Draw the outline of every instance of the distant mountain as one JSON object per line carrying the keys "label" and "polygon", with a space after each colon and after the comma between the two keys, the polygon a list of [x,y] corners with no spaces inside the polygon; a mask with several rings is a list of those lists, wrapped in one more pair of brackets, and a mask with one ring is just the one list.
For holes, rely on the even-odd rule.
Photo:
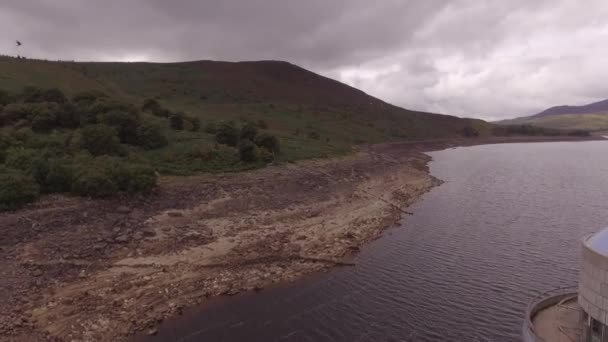
{"label": "distant mountain", "polygon": [[608,99],[581,106],[572,106],[566,105],[552,107],[534,115],[495,122],[502,125],[520,125],[525,124],[557,129],[576,129],[594,131],[599,131],[608,130]]}
{"label": "distant mountain", "polygon": [[577,114],[608,114],[608,99],[586,105],[580,106],[567,106],[569,105],[552,107],[532,116],[534,117],[540,117],[552,115]]}

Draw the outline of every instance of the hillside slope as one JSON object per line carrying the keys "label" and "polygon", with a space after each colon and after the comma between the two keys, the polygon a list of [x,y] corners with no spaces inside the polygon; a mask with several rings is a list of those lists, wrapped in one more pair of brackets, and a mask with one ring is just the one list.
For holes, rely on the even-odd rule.
{"label": "hillside slope", "polygon": [[[289,140],[299,140],[298,135],[306,137],[311,131],[319,132],[322,142],[329,138],[339,148],[356,143],[387,141],[396,138],[416,139],[434,137],[448,137],[460,135],[464,127],[472,121],[449,116],[410,111],[386,103],[359,90],[285,62],[269,61],[235,63],[206,61],[164,64],[152,63],[84,63],[25,60],[3,57],[0,61],[0,89],[17,91],[26,86],[57,87],[69,94],[84,90],[99,90],[138,105],[148,98],[153,98],[172,110],[185,111],[200,118],[203,123],[218,120],[266,120],[271,130]],[[482,121],[476,121],[475,125],[482,125]]]}
{"label": "hillside slope", "polygon": [[523,117],[497,122],[500,124],[514,125],[527,124],[548,128],[559,129],[576,129],[594,131],[599,131],[608,129],[608,100],[604,100],[581,106],[560,106],[552,107],[532,116]]}

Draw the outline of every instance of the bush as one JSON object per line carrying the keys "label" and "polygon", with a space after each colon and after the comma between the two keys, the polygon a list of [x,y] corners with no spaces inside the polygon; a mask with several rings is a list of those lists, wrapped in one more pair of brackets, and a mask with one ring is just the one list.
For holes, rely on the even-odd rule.
{"label": "bush", "polygon": [[161,131],[161,127],[155,124],[151,123],[142,123],[137,129],[137,144],[142,147],[149,150],[154,149],[160,148],[168,145],[168,141]]}
{"label": "bush", "polygon": [[155,171],[151,167],[140,165],[131,165],[124,163],[117,163],[110,171],[110,176],[117,185],[119,190],[125,191],[131,193],[148,193],[156,186],[157,178]]}
{"label": "bush", "polygon": [[182,115],[180,114],[173,114],[169,119],[170,123],[170,127],[175,130],[183,130],[184,128],[184,120]]}
{"label": "bush", "polygon": [[31,176],[27,176],[20,173],[17,171],[4,169],[0,171],[0,210],[13,210],[18,208],[37,199],[39,195],[39,188]]}
{"label": "bush", "polygon": [[267,149],[263,147],[261,148],[260,149],[259,158],[266,163],[270,163],[274,161],[275,158],[273,153],[271,152]]}
{"label": "bush", "polygon": [[102,99],[107,98],[107,95],[102,92],[98,91],[84,91],[76,94],[72,97],[72,101],[75,103],[80,104],[86,106],[90,106],[94,104],[98,99]]}
{"label": "bush", "polygon": [[257,137],[255,141],[258,146],[266,149],[270,152],[276,154],[280,152],[280,143],[278,139],[273,135],[267,133],[263,133]]}
{"label": "bush", "polygon": [[137,140],[137,131],[139,120],[136,114],[129,112],[122,111],[118,110],[113,110],[101,115],[101,123],[102,123],[108,126],[113,127],[117,130],[119,138],[122,143],[135,144]]}
{"label": "bush", "polygon": [[252,163],[258,161],[259,157],[259,150],[257,146],[250,140],[242,140],[239,144],[239,157],[241,161]]}
{"label": "bush", "polygon": [[30,104],[12,103],[6,105],[2,110],[0,117],[0,124],[5,125],[24,119],[31,117],[34,111],[34,107]]}
{"label": "bush", "polygon": [[154,99],[146,99],[143,104],[142,106],[142,110],[148,112],[155,114],[161,111],[162,107],[159,103],[159,102]]}
{"label": "bush", "polygon": [[118,135],[118,132],[112,127],[100,124],[95,125],[90,125],[83,128],[81,135],[81,141],[82,147],[94,155],[117,155],[123,152]]}
{"label": "bush", "polygon": [[220,157],[220,152],[217,145],[213,146],[214,145],[204,144],[203,145],[197,146],[192,149],[188,155],[189,158],[195,159],[199,159],[203,161],[211,161],[216,159]]}
{"label": "bush", "polygon": [[3,90],[0,90],[0,106],[4,106],[14,101],[13,100],[10,94],[7,92]]}
{"label": "bush", "polygon": [[239,132],[234,122],[222,122],[217,129],[216,135],[216,139],[217,143],[226,145],[234,147],[237,146],[239,138]]}
{"label": "bush", "polygon": [[193,117],[195,118],[191,118],[190,121],[192,125],[192,129],[190,129],[194,132],[196,132],[200,131],[201,126],[200,119],[197,117]]}
{"label": "bush", "polygon": [[34,134],[32,130],[28,127],[23,127],[13,131],[11,135],[16,140],[21,142],[25,142],[31,139]]}
{"label": "bush", "polygon": [[58,109],[56,113],[56,117],[57,125],[61,127],[70,128],[77,128],[80,124],[80,116],[77,107],[70,103],[63,103]]}
{"label": "bush", "polygon": [[308,134],[308,138],[310,139],[319,140],[320,138],[320,134],[318,132],[314,131],[313,132],[309,132]]}
{"label": "bush", "polygon": [[204,132],[210,134],[216,134],[218,130],[217,124],[213,122],[211,122],[207,124],[204,129]]}
{"label": "bush", "polygon": [[257,135],[258,131],[256,126],[250,123],[244,125],[241,129],[240,136],[241,139],[247,139],[253,141]]}
{"label": "bush", "polygon": [[257,126],[261,129],[268,129],[268,125],[265,120],[260,119],[260,120],[257,121]]}
{"label": "bush", "polygon": [[36,132],[47,132],[56,127],[57,123],[57,117],[54,111],[49,108],[45,109],[40,108],[33,116],[31,119],[31,125],[32,129]]}
{"label": "bush", "polygon": [[112,180],[108,174],[91,168],[83,171],[77,176],[72,186],[72,192],[81,196],[96,198],[104,198],[114,195],[118,190],[118,185]]}
{"label": "bush", "polygon": [[11,148],[6,151],[5,164],[6,167],[22,171],[28,174],[32,174],[33,168],[37,160],[41,158],[41,154],[38,150],[27,148]]}
{"label": "bush", "polygon": [[56,88],[52,88],[44,90],[39,87],[25,87],[21,95],[25,103],[33,103],[48,102],[63,103],[67,102],[67,99],[62,91]]}
{"label": "bush", "polygon": [[41,185],[43,191],[47,193],[62,193],[71,191],[74,175],[74,167],[72,164],[72,160],[68,158],[53,158],[47,160],[46,173],[43,179],[39,180],[39,184]]}
{"label": "bush", "polygon": [[56,88],[53,88],[43,91],[42,96],[43,101],[48,102],[53,102],[62,104],[67,102],[67,98],[66,97],[62,91]]}

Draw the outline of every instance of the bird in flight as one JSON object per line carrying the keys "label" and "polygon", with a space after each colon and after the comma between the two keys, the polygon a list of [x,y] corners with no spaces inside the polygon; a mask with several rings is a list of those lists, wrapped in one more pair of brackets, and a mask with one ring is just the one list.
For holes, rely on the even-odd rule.
{"label": "bird in flight", "polygon": [[22,44],[18,39],[16,42],[16,46],[21,46]]}

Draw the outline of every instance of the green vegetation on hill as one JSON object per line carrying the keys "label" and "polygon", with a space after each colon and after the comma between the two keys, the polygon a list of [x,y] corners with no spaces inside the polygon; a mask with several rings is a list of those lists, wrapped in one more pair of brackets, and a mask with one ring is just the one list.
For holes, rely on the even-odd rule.
{"label": "green vegetation on hill", "polygon": [[494,135],[543,134],[542,130],[506,130],[497,132],[494,126],[484,121],[411,111],[388,104],[359,90],[285,62],[270,61],[233,63],[204,61],[180,63],[80,63],[19,59],[0,56],[0,179],[0,209],[12,209],[31,201],[41,193],[70,192],[81,196],[106,197],[118,192],[148,192],[154,187],[157,175],[187,175],[199,172],[231,172],[261,167],[270,162],[284,162],[346,154],[354,145],[407,139],[413,140]]}
{"label": "green vegetation on hill", "polygon": [[599,113],[597,114],[567,114],[551,115],[536,117],[527,117],[501,121],[499,124],[518,125],[524,124],[529,125],[533,125],[552,129],[567,130],[601,131],[608,130],[608,114]]}
{"label": "green vegetation on hill", "polygon": [[[261,133],[254,122],[239,126],[234,122],[219,123],[215,133],[200,132],[200,119],[164,108],[154,100],[145,101],[141,110],[132,104],[114,100],[103,93],[89,91],[75,94],[70,99],[58,88],[44,89],[26,86],[21,93],[0,92],[0,210],[15,209],[36,199],[40,193],[71,193],[82,196],[102,198],[111,196],[118,192],[135,193],[148,193],[156,186],[157,173],[189,174],[198,171],[230,171],[258,167],[273,161],[280,151],[280,141],[270,133]],[[222,141],[225,136],[230,141]]]}

